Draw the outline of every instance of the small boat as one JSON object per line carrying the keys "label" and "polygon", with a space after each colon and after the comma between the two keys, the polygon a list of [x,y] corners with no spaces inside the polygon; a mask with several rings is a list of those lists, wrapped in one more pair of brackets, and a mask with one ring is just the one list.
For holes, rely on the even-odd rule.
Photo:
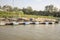
{"label": "small boat", "polygon": [[59,23],[59,21],[55,21],[55,23]]}
{"label": "small boat", "polygon": [[27,25],[32,23],[30,22],[24,22],[24,24],[28,24]]}
{"label": "small boat", "polygon": [[11,22],[7,22],[6,25],[13,25],[13,23]]}
{"label": "small boat", "polygon": [[55,24],[55,22],[45,22],[45,24]]}
{"label": "small boat", "polygon": [[49,22],[45,22],[45,24],[49,24]]}
{"label": "small boat", "polygon": [[55,22],[49,22],[49,24],[55,24]]}

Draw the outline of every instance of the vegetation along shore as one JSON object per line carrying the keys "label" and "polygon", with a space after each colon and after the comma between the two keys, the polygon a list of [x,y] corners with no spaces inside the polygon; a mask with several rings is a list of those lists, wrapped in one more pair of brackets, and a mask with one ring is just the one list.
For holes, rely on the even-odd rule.
{"label": "vegetation along shore", "polygon": [[[56,7],[53,5],[49,5],[45,6],[45,8],[42,12],[41,10],[39,11],[31,9],[33,8],[29,6],[26,8],[22,8],[22,9],[17,7],[13,7],[9,5],[3,5],[5,6],[0,6],[0,25],[2,21],[4,24],[5,22],[8,23],[9,22],[10,23],[16,21],[14,22],[27,22],[25,21],[32,22],[41,22],[39,23],[44,22],[58,22],[58,18],[60,17],[60,10]],[[17,23],[17,24],[18,24],[19,23]]]}

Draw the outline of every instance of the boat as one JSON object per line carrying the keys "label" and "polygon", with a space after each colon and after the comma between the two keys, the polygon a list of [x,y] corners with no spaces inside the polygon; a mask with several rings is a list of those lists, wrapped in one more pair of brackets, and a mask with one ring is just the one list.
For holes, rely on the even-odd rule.
{"label": "boat", "polygon": [[31,22],[24,22],[24,24],[28,24],[26,25],[33,23]]}
{"label": "boat", "polygon": [[49,22],[45,22],[45,24],[49,24]]}
{"label": "boat", "polygon": [[11,22],[6,22],[6,25],[13,25],[13,23]]}

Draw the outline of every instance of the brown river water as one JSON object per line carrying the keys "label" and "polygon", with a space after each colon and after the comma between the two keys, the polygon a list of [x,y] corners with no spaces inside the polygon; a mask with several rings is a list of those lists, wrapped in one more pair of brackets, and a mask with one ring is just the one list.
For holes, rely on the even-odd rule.
{"label": "brown river water", "polygon": [[39,24],[41,25],[19,25],[7,26],[0,26],[0,40],[60,40],[60,24],[47,25],[43,25]]}

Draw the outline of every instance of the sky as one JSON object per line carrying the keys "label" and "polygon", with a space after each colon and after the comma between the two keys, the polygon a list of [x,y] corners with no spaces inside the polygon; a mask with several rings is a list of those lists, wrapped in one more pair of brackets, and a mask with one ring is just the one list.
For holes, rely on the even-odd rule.
{"label": "sky", "polygon": [[44,10],[45,6],[48,5],[52,4],[58,8],[60,9],[60,0],[0,0],[0,4],[1,6],[6,5],[10,5],[14,7],[25,8],[29,6],[30,6],[35,10]]}

